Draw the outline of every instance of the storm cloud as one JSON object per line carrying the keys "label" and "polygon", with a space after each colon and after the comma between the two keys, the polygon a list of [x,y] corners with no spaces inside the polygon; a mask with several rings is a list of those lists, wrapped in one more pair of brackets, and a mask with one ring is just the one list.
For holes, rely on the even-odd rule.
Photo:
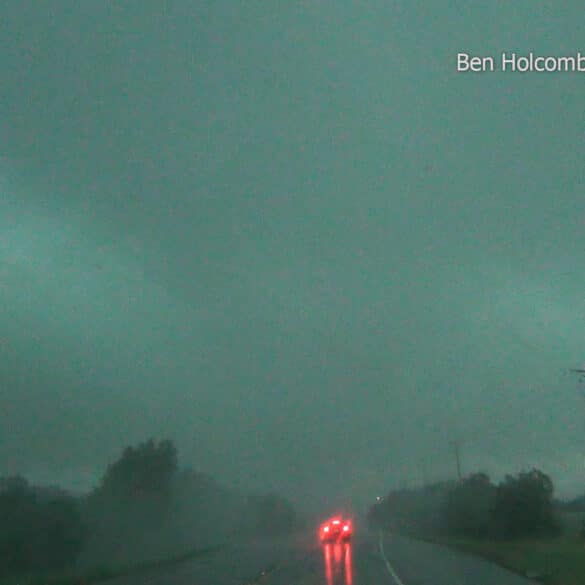
{"label": "storm cloud", "polygon": [[463,7],[456,4],[313,2],[268,5],[262,2],[159,2],[79,3],[57,0],[45,6],[33,1],[4,2],[0,24],[3,76],[0,103],[0,320],[0,470],[88,490],[123,447],[151,436],[175,439],[182,461],[240,489],[276,489],[300,502],[346,498],[365,503],[389,487],[454,476],[451,440],[460,441],[464,472],[483,469],[494,476],[535,465],[552,475],[562,494],[580,492],[584,452],[583,397],[568,369],[582,364],[584,352],[583,107],[579,74],[464,74],[454,71],[457,51],[486,56],[510,50],[566,55],[579,49],[581,4],[553,12],[526,2]]}

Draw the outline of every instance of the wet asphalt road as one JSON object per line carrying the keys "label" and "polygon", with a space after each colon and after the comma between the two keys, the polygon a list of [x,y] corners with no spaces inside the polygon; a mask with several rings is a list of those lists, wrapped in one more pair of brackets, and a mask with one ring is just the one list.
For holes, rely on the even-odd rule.
{"label": "wet asphalt road", "polygon": [[232,545],[213,555],[149,573],[110,580],[107,585],[527,585],[532,582],[483,560],[438,546],[391,535],[366,534],[357,536],[352,543],[317,545],[309,539],[293,543],[261,543]]}

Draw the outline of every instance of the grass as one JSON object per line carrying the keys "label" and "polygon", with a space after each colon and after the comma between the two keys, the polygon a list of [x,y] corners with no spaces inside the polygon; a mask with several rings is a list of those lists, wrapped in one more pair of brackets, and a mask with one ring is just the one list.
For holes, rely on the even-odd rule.
{"label": "grass", "polygon": [[224,547],[219,545],[213,547],[194,549],[172,556],[119,567],[96,567],[82,573],[68,572],[22,577],[15,577],[9,580],[0,582],[1,585],[88,585],[116,577],[127,576],[172,566],[203,556],[215,553]]}
{"label": "grass", "polygon": [[442,539],[433,541],[456,549],[482,557],[519,574],[538,580],[549,585],[585,585],[585,543],[576,537],[559,537],[549,539],[496,542],[467,539]]}

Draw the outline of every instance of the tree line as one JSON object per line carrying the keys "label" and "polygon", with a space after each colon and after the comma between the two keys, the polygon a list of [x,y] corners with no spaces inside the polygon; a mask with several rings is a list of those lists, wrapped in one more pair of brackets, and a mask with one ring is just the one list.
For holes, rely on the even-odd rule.
{"label": "tree line", "polygon": [[552,536],[559,533],[561,528],[555,514],[554,486],[550,477],[537,468],[507,476],[498,484],[494,484],[486,473],[475,473],[459,481],[440,482],[417,489],[406,489],[392,491],[368,510],[368,521],[372,526],[421,536],[440,535],[486,539],[505,540],[533,537]]}
{"label": "tree line", "polygon": [[185,549],[219,543],[233,537],[282,534],[293,530],[297,521],[295,509],[285,498],[273,493],[248,495],[239,494],[221,485],[207,475],[193,470],[179,468],[177,450],[173,442],[166,440],[158,442],[151,439],[135,446],[128,446],[113,463],[107,466],[98,485],[90,493],[77,497],[59,489],[34,486],[22,477],[0,477],[0,577],[58,571],[75,566],[131,562],[176,553]]}

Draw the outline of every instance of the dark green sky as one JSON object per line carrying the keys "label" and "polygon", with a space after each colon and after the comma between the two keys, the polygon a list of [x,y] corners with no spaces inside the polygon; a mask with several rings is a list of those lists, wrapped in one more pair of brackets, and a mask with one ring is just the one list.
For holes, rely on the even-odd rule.
{"label": "dark green sky", "polygon": [[240,487],[278,488],[299,499],[323,500],[331,484],[361,500],[389,487],[453,474],[449,439],[461,439],[464,470],[484,469],[495,476],[535,464],[552,474],[563,494],[581,489],[585,445],[584,404],[567,369],[584,360],[583,74],[460,74],[454,70],[458,50],[484,56],[513,51],[565,56],[584,49],[582,3],[491,2],[484,7],[457,2],[162,2],[4,1],[0,18],[2,89],[0,96],[0,321],[0,470],[87,487],[124,446],[152,435],[176,440],[182,460]]}

